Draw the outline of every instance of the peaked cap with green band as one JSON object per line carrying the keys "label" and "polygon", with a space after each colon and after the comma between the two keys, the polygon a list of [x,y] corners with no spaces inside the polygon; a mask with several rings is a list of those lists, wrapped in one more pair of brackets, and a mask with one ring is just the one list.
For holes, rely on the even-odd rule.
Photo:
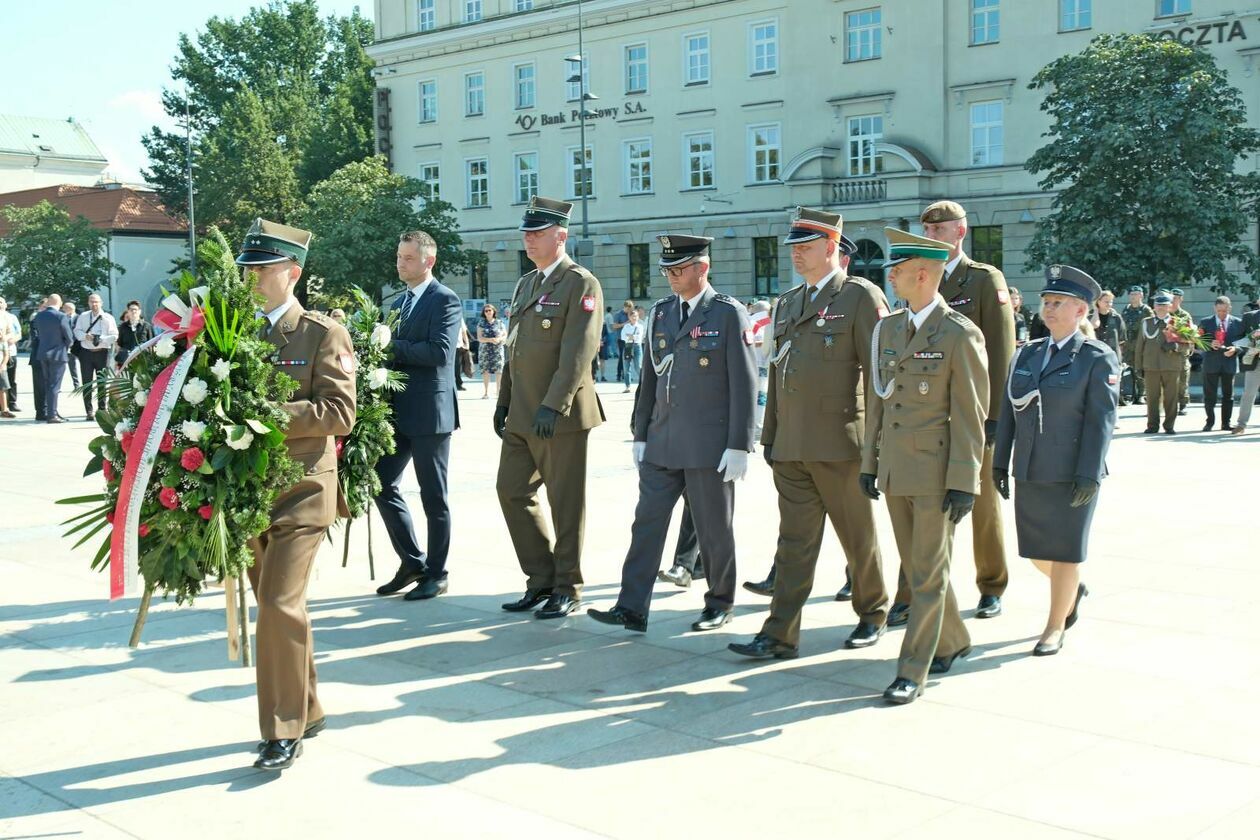
{"label": "peaked cap with green band", "polygon": [[883,265],[887,268],[915,258],[945,262],[949,261],[950,246],[946,243],[910,233],[894,227],[886,227],[885,232],[889,246],[889,256]]}
{"label": "peaked cap with green band", "polygon": [[237,265],[260,265],[292,260],[303,267],[312,237],[311,232],[258,218],[253,224],[245,236],[241,252],[235,260]]}
{"label": "peaked cap with green band", "polygon": [[519,228],[522,231],[529,231],[540,230],[555,226],[567,228],[573,206],[572,203],[536,196],[531,197]]}

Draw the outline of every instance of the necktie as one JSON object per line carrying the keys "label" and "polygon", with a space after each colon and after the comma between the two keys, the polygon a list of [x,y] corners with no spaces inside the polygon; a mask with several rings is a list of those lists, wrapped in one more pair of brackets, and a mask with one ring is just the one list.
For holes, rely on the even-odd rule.
{"label": "necktie", "polygon": [[416,297],[412,292],[408,291],[403,302],[401,315],[399,323],[400,325],[406,321],[413,309]]}
{"label": "necktie", "polygon": [[916,327],[913,318],[909,316],[908,321],[907,334],[908,340],[912,340],[914,338],[916,331]]}
{"label": "necktie", "polygon": [[690,311],[690,307],[688,302],[684,301],[681,307],[681,320],[680,325],[686,323],[689,317]]}

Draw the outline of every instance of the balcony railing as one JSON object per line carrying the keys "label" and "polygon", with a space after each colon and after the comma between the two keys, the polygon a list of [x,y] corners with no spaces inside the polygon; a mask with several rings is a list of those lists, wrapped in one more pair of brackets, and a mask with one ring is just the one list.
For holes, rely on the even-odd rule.
{"label": "balcony railing", "polygon": [[831,203],[837,205],[867,203],[881,201],[886,197],[886,181],[882,179],[873,180],[848,180],[838,181],[831,184]]}

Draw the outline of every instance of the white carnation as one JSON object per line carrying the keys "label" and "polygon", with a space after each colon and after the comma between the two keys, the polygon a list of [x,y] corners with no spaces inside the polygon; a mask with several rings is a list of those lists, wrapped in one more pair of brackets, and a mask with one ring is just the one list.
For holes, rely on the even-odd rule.
{"label": "white carnation", "polygon": [[143,384],[139,376],[135,375],[132,379],[132,385],[134,391],[138,391],[143,389]]}
{"label": "white carnation", "polygon": [[384,368],[376,368],[369,373],[368,380],[369,389],[379,389],[385,386],[388,379],[389,372]]}
{"label": "white carnation", "polygon": [[148,397],[148,390],[140,390],[135,392],[133,398],[136,405],[142,408],[146,405]]}
{"label": "white carnation", "polygon": [[120,441],[125,433],[132,431],[134,427],[132,423],[129,419],[124,419],[115,425],[115,438]]}
{"label": "white carnation", "polygon": [[219,381],[223,381],[229,376],[231,369],[231,364],[225,359],[221,358],[212,365],[210,370],[214,377]]}
{"label": "white carnation", "polygon": [[197,441],[201,439],[204,434],[206,427],[205,423],[197,421],[188,420],[181,423],[181,432],[184,437],[191,441]]}
{"label": "white carnation", "polygon": [[233,449],[244,451],[252,444],[254,437],[253,433],[246,428],[238,439],[233,439],[233,433],[235,429],[242,428],[237,426],[225,428],[227,446]]}
{"label": "white carnation", "polygon": [[154,346],[154,352],[160,358],[164,359],[168,358],[174,354],[176,347],[174,340],[169,335],[161,337]]}
{"label": "white carnation", "polygon": [[388,346],[392,339],[392,333],[390,327],[385,324],[377,324],[373,329],[370,338],[371,343],[375,346],[380,348],[384,348]]}
{"label": "white carnation", "polygon": [[198,378],[193,378],[186,383],[181,392],[184,399],[189,403],[193,405],[197,405],[204,401],[209,393],[209,388],[206,382]]}

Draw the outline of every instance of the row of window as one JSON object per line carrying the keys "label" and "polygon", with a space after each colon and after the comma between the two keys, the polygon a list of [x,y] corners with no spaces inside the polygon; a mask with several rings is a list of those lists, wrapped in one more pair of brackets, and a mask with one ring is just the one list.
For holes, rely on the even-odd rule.
{"label": "row of window", "polygon": [[[1004,103],[999,100],[973,103],[970,107],[971,166],[994,166],[1004,164]],[[847,119],[847,174],[854,177],[882,173],[883,157],[875,150],[883,135],[883,116],[865,115]],[[748,167],[746,176],[749,184],[769,184],[779,181],[782,162],[782,136],[779,122],[747,126]],[[683,133],[681,190],[716,188],[715,141],[713,130]],[[621,145],[623,195],[653,194],[656,187],[652,137],[625,139]],[[565,149],[566,190],[568,199],[593,196],[594,146],[587,143],[584,154],[577,144]],[[513,202],[524,203],[539,192],[539,152],[527,151],[513,154]],[[489,160],[485,157],[465,159],[465,207],[473,208],[489,207]],[[439,162],[420,163],[419,175],[428,196],[441,196],[441,175]]]}
{"label": "row of window", "polygon": [[[437,28],[437,15],[436,10],[437,0],[416,0],[418,31],[427,31]],[[459,10],[461,15],[460,22],[465,23],[473,23],[481,21],[484,15],[484,5],[482,0],[461,0]],[[513,0],[512,11],[519,12],[533,10],[533,0]]]}
{"label": "row of window", "polygon": [[[752,237],[752,293],[756,296],[774,296],[780,293],[780,263],[781,237]],[[651,288],[654,277],[651,252],[652,245],[648,243],[627,244],[628,298],[640,301],[651,297]],[[1003,268],[1003,227],[996,225],[970,228],[971,243],[966,250],[975,260]],[[858,249],[849,266],[849,274],[863,277],[880,286],[884,287],[883,249],[872,240],[860,240],[857,244]],[[470,299],[489,299],[489,280],[486,260],[470,269]],[[518,251],[518,275],[525,275],[536,268],[524,251]]]}

